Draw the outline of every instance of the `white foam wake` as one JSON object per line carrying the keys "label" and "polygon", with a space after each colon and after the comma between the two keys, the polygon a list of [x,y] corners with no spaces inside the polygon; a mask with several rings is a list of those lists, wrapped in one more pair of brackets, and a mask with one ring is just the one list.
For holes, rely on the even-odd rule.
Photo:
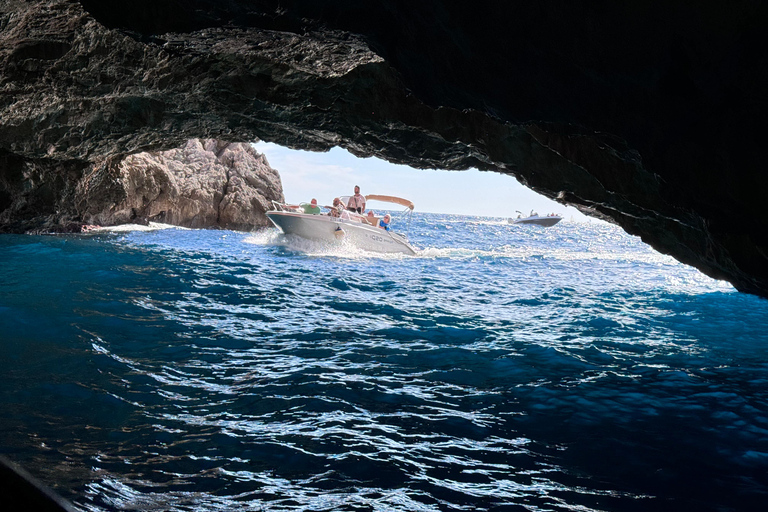
{"label": "white foam wake", "polygon": [[133,224],[124,224],[115,226],[97,227],[88,230],[88,232],[120,232],[143,231],[152,231],[172,228],[186,230],[191,229],[172,225],[160,223],[151,222],[147,225]]}
{"label": "white foam wake", "polygon": [[396,259],[407,258],[411,256],[398,253],[383,253],[367,251],[358,247],[346,240],[342,240],[331,242],[314,241],[291,235],[285,235],[276,230],[265,230],[252,233],[243,241],[250,244],[279,246],[291,251],[300,252],[308,256],[317,257],[328,257],[350,259]]}

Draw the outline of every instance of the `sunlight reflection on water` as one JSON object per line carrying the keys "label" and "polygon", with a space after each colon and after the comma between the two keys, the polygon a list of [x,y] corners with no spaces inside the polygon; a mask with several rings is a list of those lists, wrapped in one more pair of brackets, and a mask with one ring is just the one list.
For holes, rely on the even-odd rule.
{"label": "sunlight reflection on water", "polygon": [[[412,228],[413,242],[422,249],[416,257],[378,255],[296,241],[271,230],[250,234],[172,229],[76,237],[5,239],[8,264],[0,271],[7,290],[0,312],[4,332],[4,433],[26,466],[61,484],[59,489],[87,510],[213,510],[239,508],[258,510],[494,510],[502,508],[561,510],[712,510],[757,504],[768,487],[768,391],[766,304],[655,253],[611,226],[562,223],[549,230],[528,231],[497,221],[425,215]],[[32,260],[39,271],[14,279]],[[44,310],[52,290],[64,300]],[[84,468],[80,473],[62,469],[65,463]]]}

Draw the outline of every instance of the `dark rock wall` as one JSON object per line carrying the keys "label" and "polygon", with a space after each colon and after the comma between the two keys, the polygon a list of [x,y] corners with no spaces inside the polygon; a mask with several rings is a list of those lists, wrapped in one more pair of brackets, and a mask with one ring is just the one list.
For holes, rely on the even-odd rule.
{"label": "dark rock wall", "polygon": [[[565,1],[467,3],[426,0],[418,2],[293,1],[239,0],[35,1],[7,0],[0,4],[0,161],[9,163],[0,170],[1,204],[6,226],[19,226],[36,208],[13,203],[17,190],[37,187],[46,216],[61,215],[62,198],[71,193],[71,179],[85,168],[143,150],[169,149],[197,136],[244,142],[258,138],[297,148],[324,150],[338,144],[360,155],[374,155],[408,165],[456,170],[474,167],[511,174],[543,194],[615,222],[657,248],[716,277],[728,279],[740,289],[768,297],[768,216],[760,201],[768,188],[761,149],[768,69],[763,45],[768,8],[761,2],[739,1],[722,4],[679,2],[588,3]],[[45,172],[47,186],[32,178]]]}

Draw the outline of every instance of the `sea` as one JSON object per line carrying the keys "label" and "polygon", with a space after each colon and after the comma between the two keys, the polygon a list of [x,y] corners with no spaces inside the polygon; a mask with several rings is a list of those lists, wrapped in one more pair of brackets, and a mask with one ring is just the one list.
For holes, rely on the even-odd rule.
{"label": "sea", "polygon": [[407,228],[417,256],[370,254],[344,244],[324,245],[284,236],[272,228],[254,232],[130,226],[77,235],[0,235],[0,453],[83,511],[764,511],[768,505],[768,301],[740,292],[660,253],[615,226],[601,222],[561,222],[553,227],[515,226],[500,218],[416,213]]}

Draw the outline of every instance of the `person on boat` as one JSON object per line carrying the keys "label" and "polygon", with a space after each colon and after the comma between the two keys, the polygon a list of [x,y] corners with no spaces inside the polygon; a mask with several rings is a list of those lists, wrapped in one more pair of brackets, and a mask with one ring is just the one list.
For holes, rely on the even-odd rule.
{"label": "person on boat", "polygon": [[314,197],[309,204],[305,204],[303,205],[303,209],[305,214],[320,214],[321,210],[318,205],[317,201]]}
{"label": "person on boat", "polygon": [[367,221],[370,225],[375,226],[377,225],[376,216],[375,218],[375,213],[373,210],[369,210],[367,214]]}
{"label": "person on boat", "polygon": [[333,205],[330,209],[330,211],[328,215],[333,217],[349,219],[349,215],[346,211],[344,207],[343,203],[338,197],[333,199]]}
{"label": "person on boat", "polygon": [[360,187],[356,185],[354,188],[354,195],[350,197],[350,198],[347,204],[347,209],[350,211],[356,212],[360,214],[365,210],[365,197],[360,194]]}
{"label": "person on boat", "polygon": [[379,220],[378,227],[379,227],[388,231],[390,230],[390,226],[391,218],[390,214],[385,214],[383,218]]}
{"label": "person on boat", "polygon": [[330,210],[328,213],[331,217],[337,217],[341,216],[341,211],[339,210],[339,206],[341,203],[341,199],[337,198],[339,197],[334,197],[333,200],[333,206],[330,207],[331,212]]}

